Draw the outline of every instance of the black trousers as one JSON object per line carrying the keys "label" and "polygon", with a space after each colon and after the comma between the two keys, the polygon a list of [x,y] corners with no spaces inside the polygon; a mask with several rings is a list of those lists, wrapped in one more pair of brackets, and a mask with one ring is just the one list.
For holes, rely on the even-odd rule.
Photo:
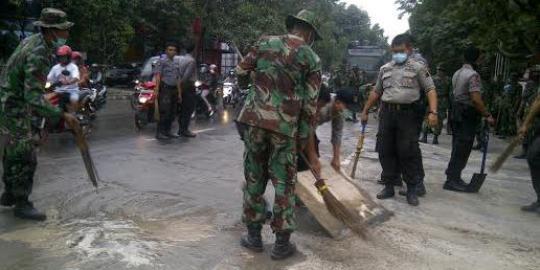
{"label": "black trousers", "polygon": [[172,123],[176,116],[178,105],[178,88],[175,86],[170,86],[165,84],[161,84],[159,91],[159,95],[158,99],[159,105],[159,111],[160,117],[158,125],[158,132],[166,134],[170,133]]}
{"label": "black trousers", "polygon": [[475,109],[471,107],[466,108],[466,107],[454,105],[452,115],[452,132],[453,136],[452,141],[452,152],[446,173],[448,180],[457,180],[461,178],[461,174],[467,163],[474,143],[477,130],[481,117],[479,113],[477,113]]}
{"label": "black trousers", "polygon": [[380,114],[379,133],[379,141],[378,146],[379,158],[383,171],[381,176],[383,181],[387,184],[398,184],[397,181],[400,181],[400,174],[405,182],[410,185],[415,185],[421,183],[423,179],[423,170],[421,153],[418,142],[418,114],[413,110],[391,110],[383,107]]}
{"label": "black trousers", "polygon": [[182,84],[182,100],[179,111],[178,124],[179,122],[179,132],[183,132],[188,130],[192,115],[195,109],[196,103],[196,99],[195,86],[193,81],[187,81]]}
{"label": "black trousers", "polygon": [[538,202],[540,202],[540,136],[537,136],[532,142],[529,146],[527,154],[527,159],[531,174],[532,181],[533,187],[536,193]]}

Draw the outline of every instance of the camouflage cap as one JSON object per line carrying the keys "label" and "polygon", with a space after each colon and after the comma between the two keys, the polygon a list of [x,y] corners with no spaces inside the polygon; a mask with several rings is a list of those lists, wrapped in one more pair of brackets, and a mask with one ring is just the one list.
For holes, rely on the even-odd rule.
{"label": "camouflage cap", "polygon": [[44,8],[41,13],[39,21],[34,22],[34,25],[39,27],[46,28],[54,28],[62,30],[66,30],[72,27],[75,23],[67,21],[67,17],[66,13],[61,10],[53,8]]}
{"label": "camouflage cap", "polygon": [[286,20],[286,25],[288,30],[292,29],[295,24],[299,22],[301,22],[306,23],[312,27],[316,35],[316,40],[322,40],[322,38],[318,30],[320,26],[320,22],[315,13],[312,12],[308,10],[304,9],[299,12],[296,16],[292,15],[289,15]]}

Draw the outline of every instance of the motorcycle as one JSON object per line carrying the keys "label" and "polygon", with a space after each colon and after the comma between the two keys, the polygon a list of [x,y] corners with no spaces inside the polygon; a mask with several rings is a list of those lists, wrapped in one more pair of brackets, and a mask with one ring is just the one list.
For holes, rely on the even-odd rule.
{"label": "motorcycle", "polygon": [[236,97],[238,94],[237,87],[234,83],[230,82],[224,82],[223,85],[223,101],[224,105],[229,105],[233,106],[233,109],[236,105],[236,101],[237,99]]}
{"label": "motorcycle", "polygon": [[96,118],[97,112],[105,106],[107,99],[107,87],[100,82],[92,80],[90,80],[89,84],[89,88],[85,88],[81,89],[81,94],[88,98],[88,109],[92,120]]}
{"label": "motorcycle", "polygon": [[135,92],[132,96],[131,101],[131,105],[135,112],[135,125],[138,130],[143,129],[147,124],[155,121],[154,117],[155,103],[156,96],[154,90],[156,86],[154,82],[150,81],[146,82],[141,82],[137,81],[135,88]]}
{"label": "motorcycle", "polygon": [[[56,123],[47,118],[38,116],[37,115],[32,118],[32,125],[36,134],[39,136],[38,140],[42,143],[47,140],[49,134],[54,133],[62,133],[70,130],[69,129],[62,118]],[[80,123],[83,135],[87,136],[91,133],[92,125],[92,121],[90,105],[90,93],[87,91],[82,91],[79,96],[79,104],[77,112],[75,114]],[[61,94],[53,91],[55,87],[59,86],[59,84],[54,84],[47,82],[45,86],[46,92],[43,97],[45,101],[49,102],[52,106],[60,107]],[[63,107],[62,110],[67,111]]]}

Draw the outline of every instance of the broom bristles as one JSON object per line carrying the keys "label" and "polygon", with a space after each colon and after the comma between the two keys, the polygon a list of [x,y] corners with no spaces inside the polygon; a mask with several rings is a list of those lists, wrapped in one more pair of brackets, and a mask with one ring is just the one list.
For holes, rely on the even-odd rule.
{"label": "broom bristles", "polygon": [[364,222],[359,218],[357,214],[353,213],[331,193],[329,189],[327,189],[323,191],[322,190],[321,194],[327,208],[331,214],[344,223],[355,233],[364,238],[366,238],[366,228]]}

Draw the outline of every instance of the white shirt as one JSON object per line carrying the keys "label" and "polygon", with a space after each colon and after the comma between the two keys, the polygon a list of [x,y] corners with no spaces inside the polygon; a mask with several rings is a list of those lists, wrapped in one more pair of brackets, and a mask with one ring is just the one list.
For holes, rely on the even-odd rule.
{"label": "white shirt", "polygon": [[[47,81],[52,83],[56,83],[62,80],[67,80],[71,81],[75,79],[80,79],[80,75],[78,67],[74,63],[70,63],[64,67],[60,64],[56,64],[50,71],[47,77]],[[78,91],[79,89],[78,82],[67,85],[63,85],[55,88],[55,92],[63,92]],[[68,76],[61,74],[65,69],[69,72]]]}

